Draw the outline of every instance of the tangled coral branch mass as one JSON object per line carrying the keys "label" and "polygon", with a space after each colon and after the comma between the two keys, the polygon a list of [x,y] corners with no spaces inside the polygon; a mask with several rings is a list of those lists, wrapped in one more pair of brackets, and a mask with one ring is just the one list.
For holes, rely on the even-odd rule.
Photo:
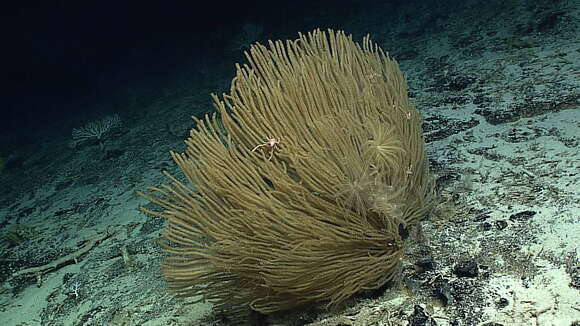
{"label": "tangled coral branch mass", "polygon": [[217,114],[196,120],[197,126],[190,133],[185,154],[171,153],[187,179],[186,183],[168,175],[171,184],[151,188],[152,192],[143,195],[162,209],[144,209],[149,213],[166,218],[168,222],[164,235],[169,256],[163,264],[163,271],[173,289],[182,295],[199,297],[212,302],[220,309],[230,311],[250,308],[265,314],[315,302],[338,304],[361,290],[380,287],[395,276],[405,244],[400,232],[429,212],[433,188],[428,168],[421,128],[421,117],[408,99],[406,83],[397,63],[367,37],[360,45],[342,32],[315,30],[296,39],[252,46],[246,54],[249,63],[238,66],[230,93],[214,97]]}

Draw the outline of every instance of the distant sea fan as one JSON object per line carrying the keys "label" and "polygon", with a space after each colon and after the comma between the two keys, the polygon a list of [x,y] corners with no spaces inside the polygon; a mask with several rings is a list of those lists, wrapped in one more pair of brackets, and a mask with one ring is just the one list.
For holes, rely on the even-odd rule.
{"label": "distant sea fan", "polygon": [[106,116],[102,119],[90,122],[83,126],[72,130],[72,142],[71,144],[73,147],[84,141],[95,139],[101,143],[103,136],[107,134],[112,130],[121,126],[122,122],[118,114],[113,114],[115,115]]}

